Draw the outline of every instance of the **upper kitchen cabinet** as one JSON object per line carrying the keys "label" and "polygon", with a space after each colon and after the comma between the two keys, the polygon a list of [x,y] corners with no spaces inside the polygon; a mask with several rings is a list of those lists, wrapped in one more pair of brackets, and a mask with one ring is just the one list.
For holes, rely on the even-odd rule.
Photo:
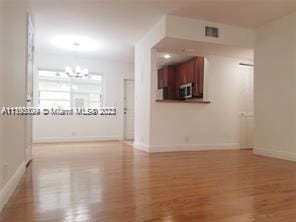
{"label": "upper kitchen cabinet", "polygon": [[176,88],[179,89],[182,85],[190,83],[192,83],[192,97],[196,97],[201,98],[203,95],[203,86],[204,66],[204,57],[196,57],[188,61],[178,65],[176,65]]}
{"label": "upper kitchen cabinet", "polygon": [[166,100],[167,99],[172,99],[176,98],[176,86],[175,88],[176,80],[176,73],[175,66],[167,66],[158,70],[158,89],[162,89],[164,92]]}
{"label": "upper kitchen cabinet", "polygon": [[193,83],[193,97],[197,97],[201,98],[203,97],[204,79],[204,57],[195,57],[193,60],[194,64],[194,68]]}
{"label": "upper kitchen cabinet", "polygon": [[162,89],[164,87],[165,83],[164,68],[160,69],[158,71],[158,89]]}
{"label": "upper kitchen cabinet", "polygon": [[191,77],[193,73],[189,73],[193,71],[192,68],[188,62],[184,63],[183,63],[176,66],[176,87],[178,88],[180,85],[188,83],[190,81],[190,77]]}
{"label": "upper kitchen cabinet", "polygon": [[204,78],[204,57],[192,57],[183,62],[179,62],[175,64],[166,66],[158,70],[158,90],[159,88],[158,94],[161,94],[160,98],[167,99],[176,99],[181,100],[185,99],[187,100],[191,98],[203,98]]}

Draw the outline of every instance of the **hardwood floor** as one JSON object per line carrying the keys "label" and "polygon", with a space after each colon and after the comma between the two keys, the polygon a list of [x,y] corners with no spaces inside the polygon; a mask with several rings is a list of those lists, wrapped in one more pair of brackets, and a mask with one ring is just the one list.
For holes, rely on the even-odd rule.
{"label": "hardwood floor", "polygon": [[0,217],[2,222],[79,222],[83,221],[116,222],[138,221],[161,222],[188,222],[192,221],[199,222],[296,222],[296,163],[256,156],[250,150],[234,151],[210,151],[149,154],[139,151],[134,151],[129,145],[118,142],[96,143],[40,144],[34,146],[34,159],[22,181]]}

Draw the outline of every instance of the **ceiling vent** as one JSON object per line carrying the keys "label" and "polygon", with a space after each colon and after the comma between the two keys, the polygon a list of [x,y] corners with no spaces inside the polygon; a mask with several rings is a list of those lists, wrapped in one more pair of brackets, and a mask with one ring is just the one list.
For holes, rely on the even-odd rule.
{"label": "ceiling vent", "polygon": [[211,37],[218,38],[219,36],[219,29],[215,27],[211,27],[207,26],[205,28],[205,34],[207,37]]}

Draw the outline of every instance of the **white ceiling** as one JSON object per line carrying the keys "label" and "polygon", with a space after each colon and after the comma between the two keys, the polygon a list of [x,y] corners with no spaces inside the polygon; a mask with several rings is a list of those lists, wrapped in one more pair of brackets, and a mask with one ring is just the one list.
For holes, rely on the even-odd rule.
{"label": "white ceiling", "polygon": [[[158,52],[157,55],[157,67],[160,68],[169,65],[178,64],[189,60],[195,56],[185,54],[183,53],[178,53],[169,51],[167,54],[167,51],[165,52]],[[168,54],[170,55],[170,58],[167,58],[169,59],[164,58],[164,54],[165,55]]]}
{"label": "white ceiling", "polygon": [[90,52],[81,52],[80,56],[87,57],[127,61],[133,62],[133,45],[165,14],[171,14],[188,17],[202,19],[250,28],[255,28],[267,22],[290,13],[296,10],[296,2],[288,1],[248,1],[244,0],[228,1],[188,1],[184,0],[174,1],[166,0],[150,1],[146,0],[130,1],[125,0],[111,1],[79,1],[75,0],[61,1],[33,0],[33,10],[35,14],[36,44],[37,51],[42,51],[57,54],[71,55],[72,52],[64,49],[59,49],[52,44],[53,39],[57,36],[71,36],[75,35],[88,37],[96,41],[99,46],[97,50]]}

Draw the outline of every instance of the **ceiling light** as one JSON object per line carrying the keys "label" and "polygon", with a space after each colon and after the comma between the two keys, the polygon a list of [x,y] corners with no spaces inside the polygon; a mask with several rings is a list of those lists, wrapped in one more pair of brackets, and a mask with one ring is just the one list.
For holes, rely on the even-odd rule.
{"label": "ceiling light", "polygon": [[75,49],[73,47],[73,42],[78,42],[79,44],[79,49],[78,47],[79,52],[83,52],[94,51],[98,49],[99,47],[98,43],[92,39],[88,37],[84,36],[55,36],[52,41],[52,44],[59,48],[71,51],[75,51]]}
{"label": "ceiling light", "polygon": [[[87,77],[89,74],[89,72],[87,68],[81,68],[80,66],[76,65],[72,68],[71,66],[66,66],[65,69],[65,73],[71,78],[78,78]],[[74,48],[75,54],[75,60],[77,60],[77,53],[80,46],[80,43],[76,42],[74,42],[72,47]]]}
{"label": "ceiling light", "polygon": [[167,59],[171,58],[171,55],[170,54],[166,54],[163,56],[166,60]]}

